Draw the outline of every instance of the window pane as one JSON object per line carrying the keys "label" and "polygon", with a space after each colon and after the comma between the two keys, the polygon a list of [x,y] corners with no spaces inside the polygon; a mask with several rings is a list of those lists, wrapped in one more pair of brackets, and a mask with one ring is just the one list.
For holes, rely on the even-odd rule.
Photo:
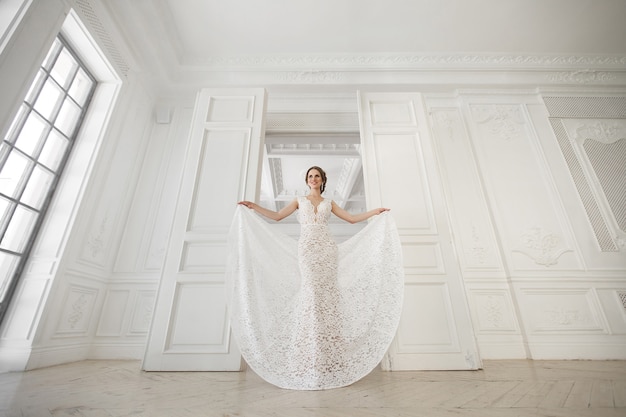
{"label": "window pane", "polygon": [[5,164],[0,171],[0,193],[10,197],[16,197],[19,190],[20,183],[25,172],[29,168],[30,161],[17,151],[12,150]]}
{"label": "window pane", "polygon": [[6,303],[10,299],[15,288],[14,283],[27,259],[37,233],[36,227],[47,211],[49,202],[73,146],[75,136],[97,83],[88,71],[73,54],[69,46],[60,35],[55,40],[35,78],[18,112],[5,136],[0,138],[0,323],[6,312]]}
{"label": "window pane", "polygon": [[35,167],[31,175],[21,198],[21,202],[34,208],[39,210],[48,192],[54,178],[53,174],[46,170],[40,166],[35,166]]}
{"label": "window pane", "polygon": [[39,156],[39,162],[52,170],[56,170],[58,167],[63,157],[69,143],[67,139],[57,131],[52,130]]}
{"label": "window pane", "polygon": [[12,206],[16,204],[11,202],[5,198],[0,196],[0,230],[4,230],[5,226],[5,225],[10,219],[10,213]]}
{"label": "window pane", "polygon": [[55,126],[63,133],[68,137],[71,137],[77,124],[80,114],[80,109],[70,98],[66,98],[57,118],[55,122]]}
{"label": "window pane", "polygon": [[2,252],[0,252],[0,301],[4,301],[4,300],[9,282],[14,273],[20,259],[20,257],[18,256]]}
{"label": "window pane", "polygon": [[21,123],[22,123],[27,114],[30,110],[27,105],[22,105],[19,110],[17,115],[13,121],[6,135],[4,140],[7,142],[13,143],[18,132],[21,127]]}
{"label": "window pane", "polygon": [[63,49],[60,54],[51,72],[51,76],[64,88],[67,89],[73,78],[75,72],[78,65],[67,49]]}
{"label": "window pane", "polygon": [[87,75],[83,69],[79,69],[79,70],[69,90],[70,96],[81,106],[83,106],[88,96],[93,84],[93,82]]}
{"label": "window pane", "polygon": [[0,248],[20,253],[23,251],[33,229],[37,217],[37,213],[20,205],[18,205],[12,217],[9,225],[0,243]]}
{"label": "window pane", "polygon": [[34,156],[44,133],[47,129],[48,125],[43,119],[34,112],[31,112],[28,117],[22,129],[16,142],[16,147],[31,156]]}
{"label": "window pane", "polygon": [[50,70],[50,69],[55,61],[56,57],[57,56],[59,51],[63,46],[57,37],[54,42],[43,63],[42,66],[47,69]]}
{"label": "window pane", "polygon": [[62,91],[52,80],[48,79],[45,84],[34,106],[34,107],[42,116],[48,120],[52,120],[59,103],[62,99],[63,95]]}
{"label": "window pane", "polygon": [[32,105],[35,101],[38,94],[41,89],[43,84],[46,79],[47,75],[43,69],[40,69],[33,83],[30,88],[25,101]]}

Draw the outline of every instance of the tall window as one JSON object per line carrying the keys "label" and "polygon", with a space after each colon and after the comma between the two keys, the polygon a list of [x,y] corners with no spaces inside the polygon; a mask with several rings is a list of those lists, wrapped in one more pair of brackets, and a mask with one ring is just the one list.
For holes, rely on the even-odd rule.
{"label": "tall window", "polygon": [[73,145],[88,105],[96,86],[96,81],[72,51],[64,39],[58,36],[37,74],[26,97],[0,146],[0,322],[6,313],[9,301],[14,293],[39,229]]}

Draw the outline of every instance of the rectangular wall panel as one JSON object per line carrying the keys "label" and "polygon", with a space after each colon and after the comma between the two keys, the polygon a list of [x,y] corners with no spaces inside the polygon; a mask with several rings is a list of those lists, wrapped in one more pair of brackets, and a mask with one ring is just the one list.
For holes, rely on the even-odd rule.
{"label": "rectangular wall panel", "polygon": [[[209,354],[214,353],[227,353],[229,348],[229,330],[226,314],[226,305],[224,297],[225,290],[223,284],[195,283],[185,283],[181,282],[177,287],[174,301],[175,309],[171,317],[170,326],[170,332],[165,353],[177,353],[200,352]],[[194,326],[189,326],[189,323],[194,323]]]}
{"label": "rectangular wall panel", "polygon": [[261,89],[204,89],[198,95],[178,198],[174,221],[143,367],[147,370],[239,371],[243,367],[238,347],[230,339],[230,327],[226,304],[225,273],[228,256],[227,236],[238,201],[243,199],[256,200],[258,193],[264,135],[265,90]]}
{"label": "rectangular wall panel", "polygon": [[481,366],[476,347],[466,298],[449,232],[447,210],[441,189],[422,98],[419,93],[380,93],[360,92],[359,97],[362,150],[366,197],[370,208],[379,206],[390,207],[402,241],[405,276],[405,288],[403,312],[395,340],[383,362],[383,368],[391,370],[432,369],[475,369]]}
{"label": "rectangular wall panel", "polygon": [[[419,140],[416,132],[395,132],[391,134],[373,133],[372,137],[377,171],[379,192],[382,200],[386,206],[392,207],[394,215],[403,233],[436,233],[436,227],[432,207],[430,203],[427,178],[424,170],[422,153],[419,147]],[[402,194],[395,192],[399,185],[407,191]]]}

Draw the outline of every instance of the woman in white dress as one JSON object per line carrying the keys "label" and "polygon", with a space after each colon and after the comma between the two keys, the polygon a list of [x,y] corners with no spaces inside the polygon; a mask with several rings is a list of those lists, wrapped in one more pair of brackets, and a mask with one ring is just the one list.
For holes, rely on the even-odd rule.
{"label": "woman in white dress", "polygon": [[[233,332],[243,356],[252,369],[265,380],[282,388],[308,390],[336,388],[352,384],[366,375],[381,361],[393,338],[400,317],[403,289],[403,272],[400,243],[394,223],[386,208],[378,208],[354,215],[341,208],[333,201],[322,197],[326,182],[326,173],[316,165],[307,171],[305,180],[310,189],[309,195],[295,199],[279,211],[272,211],[249,201],[241,201],[230,232],[231,254],[229,273],[229,303]],[[383,214],[345,242],[337,245],[331,235],[328,224],[331,213],[348,222],[355,223]],[[252,211],[279,222],[297,210],[301,229],[297,245],[295,240],[274,230]]]}

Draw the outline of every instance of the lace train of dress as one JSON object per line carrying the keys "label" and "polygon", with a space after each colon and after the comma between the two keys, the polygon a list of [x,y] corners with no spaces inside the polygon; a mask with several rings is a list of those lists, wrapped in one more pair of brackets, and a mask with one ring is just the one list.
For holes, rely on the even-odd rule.
{"label": "lace train of dress", "polygon": [[393,339],[401,314],[404,279],[400,242],[393,218],[386,212],[377,216],[360,231],[345,242],[336,245],[327,226],[331,208],[331,200],[325,200],[316,207],[305,197],[299,200],[298,219],[302,227],[298,241],[275,230],[254,212],[242,206],[237,208],[229,236],[231,257],[229,261],[228,288],[229,309],[234,337],[246,362],[263,379],[281,388],[304,390],[330,389],[350,385],[368,374],[379,364]]}

